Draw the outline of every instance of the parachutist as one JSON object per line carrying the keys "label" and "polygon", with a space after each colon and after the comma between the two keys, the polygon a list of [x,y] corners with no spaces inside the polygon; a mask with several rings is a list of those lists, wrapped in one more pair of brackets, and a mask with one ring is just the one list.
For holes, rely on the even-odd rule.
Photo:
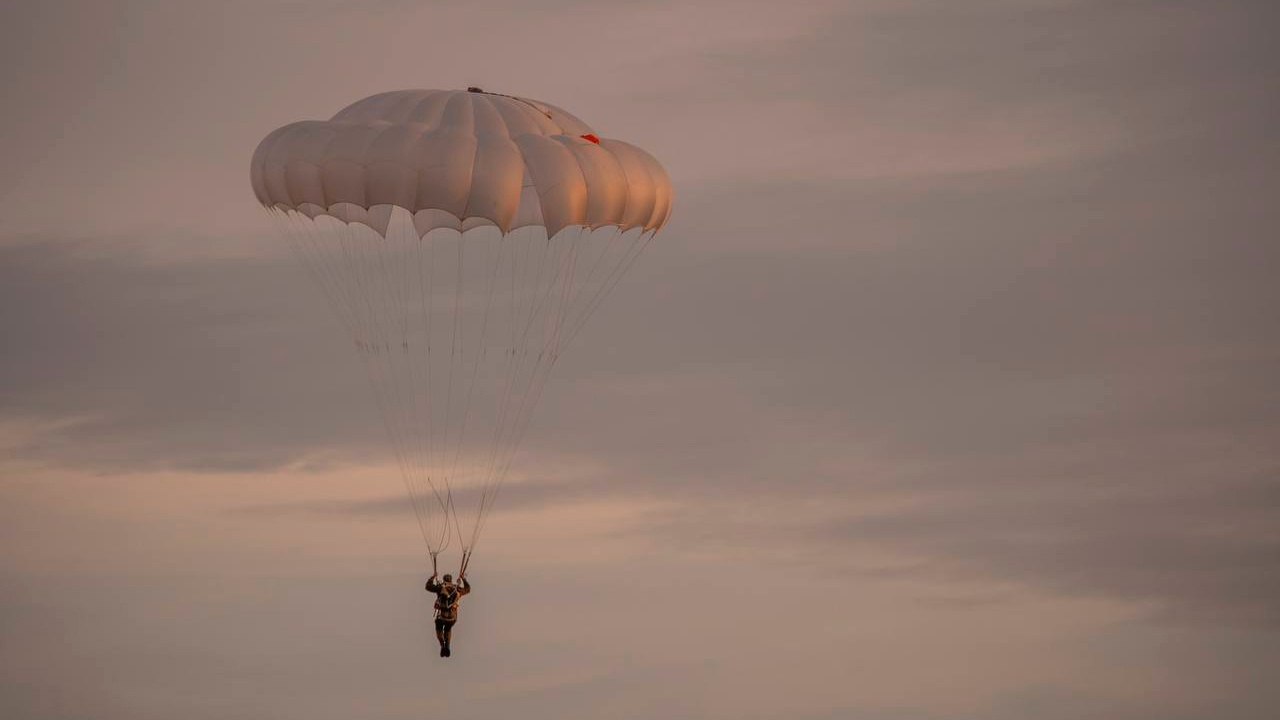
{"label": "parachutist", "polygon": [[450,646],[452,627],[456,623],[459,603],[462,596],[469,594],[471,586],[465,577],[459,576],[457,585],[450,574],[444,574],[442,582],[436,583],[436,573],[426,581],[425,590],[436,594],[434,610],[436,636],[441,647],[440,657],[448,657],[452,654]]}
{"label": "parachutist", "polygon": [[[464,581],[470,554],[507,475],[555,359],[669,218],[673,197],[669,176],[655,157],[633,144],[602,136],[574,114],[537,100],[472,88],[467,91],[418,89],[382,92],[351,103],[327,119],[298,120],[278,128],[262,138],[250,161],[250,181],[256,198],[276,222],[354,340],[433,565],[427,589],[440,594],[434,562],[455,530],[459,543],[468,538],[457,573],[460,587],[437,604],[437,634],[446,657],[458,598],[470,588]],[[454,479],[477,491],[472,513],[454,507]]]}

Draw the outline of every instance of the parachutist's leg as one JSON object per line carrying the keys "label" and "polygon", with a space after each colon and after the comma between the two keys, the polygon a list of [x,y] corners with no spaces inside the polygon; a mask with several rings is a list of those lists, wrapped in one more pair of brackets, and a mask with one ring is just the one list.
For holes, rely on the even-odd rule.
{"label": "parachutist's leg", "polygon": [[442,647],[446,645],[448,641],[445,628],[446,626],[445,621],[437,620],[435,624],[435,629],[437,640]]}

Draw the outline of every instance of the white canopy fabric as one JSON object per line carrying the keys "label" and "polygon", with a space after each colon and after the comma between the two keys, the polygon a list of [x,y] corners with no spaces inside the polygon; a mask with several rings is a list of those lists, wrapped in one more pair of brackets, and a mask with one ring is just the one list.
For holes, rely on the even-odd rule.
{"label": "white canopy fabric", "polygon": [[263,138],[252,158],[251,179],[256,198],[266,207],[300,212],[312,218],[326,214],[348,223],[361,223],[385,235],[395,206],[407,210],[420,237],[439,227],[463,231],[490,224],[505,233],[520,227],[543,226],[549,238],[570,225],[593,229],[605,226],[656,232],[667,220],[672,206],[672,188],[664,168],[646,151],[619,140],[598,137],[587,124],[565,111],[544,102],[473,90],[402,90],[377,94],[351,104],[326,121],[306,120],[283,126]]}

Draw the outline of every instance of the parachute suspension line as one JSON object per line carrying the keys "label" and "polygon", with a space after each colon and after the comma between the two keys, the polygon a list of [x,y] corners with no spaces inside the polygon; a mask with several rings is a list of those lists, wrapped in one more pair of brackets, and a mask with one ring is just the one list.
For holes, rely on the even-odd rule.
{"label": "parachute suspension line", "polygon": [[370,340],[360,354],[365,360],[376,399],[401,470],[401,474],[419,522],[424,542],[430,551],[439,551],[439,545],[429,528],[431,524],[430,509],[423,501],[421,492],[413,485],[411,463],[405,452],[405,442],[397,413],[392,411],[394,388],[393,349],[381,316],[380,307],[384,302],[385,283],[372,282],[375,255],[380,249],[372,238],[362,241],[356,238],[352,224],[344,224],[342,238],[347,254],[353,261],[353,271],[361,297]]}
{"label": "parachute suspension line", "polygon": [[[387,401],[393,411],[392,420],[396,427],[398,451],[405,456],[405,472],[411,472],[411,461],[405,453],[406,445],[403,435],[405,431],[401,394],[394,390],[399,386],[397,373],[396,360],[399,349],[393,334],[395,319],[393,315],[395,285],[393,277],[389,272],[385,260],[385,252],[391,241],[384,239],[380,240],[370,237],[367,242],[357,242],[358,246],[367,253],[371,269],[374,277],[382,278],[382,282],[371,282],[372,302],[371,318],[378,324],[381,346],[378,354],[380,371],[388,384]],[[364,232],[353,225],[348,225],[350,235]]]}
{"label": "parachute suspension line", "polygon": [[464,550],[462,553],[458,575],[460,581],[464,577],[469,565],[469,563],[471,556],[471,550]]}
{"label": "parachute suspension line", "polygon": [[[509,314],[506,319],[509,329],[512,346],[502,353],[495,353],[498,362],[493,373],[502,377],[501,391],[496,395],[492,424],[493,428],[488,445],[490,451],[482,472],[478,463],[477,469],[480,479],[481,497],[477,507],[477,517],[473,527],[472,548],[475,542],[474,527],[479,524],[479,513],[483,512],[486,498],[491,488],[491,474],[493,449],[506,406],[509,404],[513,372],[518,368],[521,356],[514,345],[514,340],[518,336],[517,321],[522,313],[518,308],[517,290],[515,283],[516,275],[518,235],[500,237],[495,265],[495,277],[502,265],[504,253],[510,258],[512,277],[511,299],[508,304]],[[523,233],[526,240],[533,234],[533,228],[526,228]],[[531,243],[525,242],[527,248]]]}
{"label": "parachute suspension line", "polygon": [[[450,445],[450,433],[452,413],[453,388],[456,364],[458,359],[458,345],[459,323],[462,310],[462,299],[465,277],[465,253],[467,244],[465,234],[460,232],[457,241],[457,261],[454,285],[454,301],[451,309],[452,320],[448,379],[446,385],[446,395],[444,433],[444,441],[439,468],[445,482],[451,487],[454,480],[446,466],[446,459]],[[461,547],[462,541],[461,528],[457,520],[456,507],[451,507],[452,521]]]}
{"label": "parachute suspension line", "polygon": [[[534,316],[543,315],[541,344],[533,366],[529,372],[529,378],[521,397],[507,440],[502,449],[504,455],[512,454],[518,446],[523,427],[527,422],[527,418],[535,404],[548,375],[542,370],[554,361],[553,348],[554,340],[565,311],[568,291],[571,286],[581,239],[585,228],[577,227],[571,241],[565,239],[568,250],[563,261],[558,267],[556,274],[547,285],[546,291],[532,314]],[[506,467],[500,466],[496,476],[499,484],[505,476]],[[560,300],[558,308],[551,295],[558,287]]]}
{"label": "parachute suspension line", "polygon": [[[432,274],[424,274],[423,263],[424,249],[427,244],[424,238],[417,234],[417,229],[413,226],[411,238],[406,237],[416,249],[418,284],[418,298],[423,317],[422,363],[424,367],[426,397],[423,399],[423,384],[411,373],[411,388],[414,408],[415,426],[417,431],[419,460],[418,479],[420,485],[424,480],[441,509],[443,520],[439,544],[447,548],[449,537],[449,504],[452,498],[447,494],[442,498],[432,476],[432,421],[430,409],[431,365],[430,310],[428,304],[433,284]],[[410,362],[411,372],[418,363]]]}
{"label": "parachute suspension line", "polygon": [[[411,247],[408,233],[404,228],[406,215],[393,212],[384,236],[381,240],[371,238],[371,244],[380,250],[379,262],[384,277],[388,279],[385,298],[389,305],[388,320],[400,331],[386,356],[392,384],[397,389],[403,387],[402,378],[407,377],[411,388],[416,386],[414,380],[415,370],[412,352],[416,344],[410,337],[409,317],[410,313],[408,263],[404,261]],[[405,446],[402,450],[408,459],[409,482],[413,484],[429,509],[432,495],[443,508],[443,504],[436,490],[423,484],[422,458],[414,450],[420,430],[414,398],[406,397],[406,393],[397,391],[393,393],[402,426],[401,433]],[[401,369],[397,360],[401,360],[405,367]]]}
{"label": "parachute suspension line", "polygon": [[578,307],[578,301],[588,289],[591,285],[592,280],[608,255],[615,242],[625,234],[615,229],[609,235],[609,239],[592,264],[586,276],[581,282],[569,304],[572,307]]}
{"label": "parachute suspension line", "polygon": [[[439,504],[438,494],[429,491],[422,481],[421,457],[414,450],[418,422],[413,402],[397,389],[403,387],[402,377],[409,376],[411,388],[415,364],[411,355],[413,343],[409,331],[408,273],[404,259],[411,247],[407,233],[403,232],[403,215],[393,212],[382,238],[368,238],[378,255],[379,266],[385,279],[383,298],[387,321],[398,334],[392,337],[385,358],[393,390],[391,394],[396,406],[400,437],[403,444],[401,451],[406,458],[405,479],[416,504],[421,504],[423,513],[431,513],[430,500],[434,494]],[[399,363],[404,363],[403,375]],[[435,545],[440,545],[442,541],[436,540]]]}
{"label": "parachute suspension line", "polygon": [[[629,250],[625,242],[618,243],[627,236],[615,227],[611,233],[608,241],[600,252],[588,275],[579,285],[575,297],[569,302],[573,312],[578,313],[584,305],[582,298],[588,296],[593,296],[593,292],[598,290],[606,284],[609,276],[616,268],[618,264],[607,265],[605,260],[613,260],[612,252],[616,242],[624,248],[622,253],[624,257]],[[601,268],[605,268],[604,277],[598,286],[594,283]],[[576,326],[577,314],[570,322],[570,327]],[[561,349],[569,344],[567,340],[560,345]]]}
{"label": "parachute suspension line", "polygon": [[[521,426],[528,414],[527,408],[534,404],[547,377],[541,370],[550,360],[548,349],[557,319],[553,294],[559,288],[562,299],[570,277],[583,229],[578,227],[571,241],[567,232],[559,238],[559,246],[568,249],[553,256],[553,266],[556,270],[542,290],[542,282],[538,283],[539,293],[534,294],[528,322],[525,328],[525,346],[535,321],[542,326],[541,341],[524,385],[519,393],[520,399],[510,424],[504,428],[506,436],[494,448],[494,469],[489,475],[489,484],[477,510],[477,518],[472,530],[473,548],[488,518],[488,513],[496,499],[510,464],[506,460],[507,456],[513,454],[519,442]],[[556,238],[547,241],[555,245]]]}
{"label": "parachute suspension line", "polygon": [[[489,446],[490,450],[484,475],[486,487],[493,477],[496,467],[500,444],[513,393],[513,386],[522,361],[528,355],[518,341],[521,337],[519,322],[525,315],[521,300],[529,293],[526,289],[526,278],[534,245],[534,228],[527,227],[517,230],[523,234],[521,238],[513,234],[503,241],[510,250],[511,264],[511,293],[508,323],[510,331],[509,347],[506,352],[507,361],[503,376],[502,390],[498,393],[497,404]],[[525,264],[520,268],[520,249],[525,248]],[[539,268],[547,250],[547,244],[543,242]],[[532,312],[532,298],[529,306]]]}
{"label": "parachute suspension line", "polygon": [[[466,398],[463,404],[462,422],[450,472],[450,476],[455,476],[465,440],[468,421],[470,417],[471,403],[481,362],[485,355],[485,339],[487,335],[490,311],[500,263],[496,259],[493,263],[493,270],[490,275],[479,335],[476,340],[475,357],[472,364],[471,378],[468,386]],[[469,547],[463,544],[464,551]],[[495,249],[501,248],[499,244]],[[461,311],[456,308],[455,312]]]}
{"label": "parachute suspension line", "polygon": [[619,265],[590,300],[567,337],[562,347],[568,346],[607,296],[611,293],[613,289],[628,272],[630,268],[645,250],[656,235],[656,231],[647,231],[640,234],[628,250],[629,256],[625,255]]}
{"label": "parachute suspension line", "polygon": [[[522,400],[530,394],[537,373],[523,371],[530,366],[530,341],[533,328],[543,317],[557,283],[561,277],[572,246],[565,238],[551,239],[542,237],[525,244],[530,248],[540,247],[538,269],[533,281],[522,293],[529,303],[527,313],[522,307],[514,321],[517,340],[510,376],[515,389],[507,391],[503,398],[503,407],[494,431],[498,440],[491,445],[491,459],[486,470],[482,495],[477,504],[475,521],[472,526],[472,553],[478,538],[478,531],[492,505],[497,487],[495,470],[505,442],[509,436],[511,409],[517,396]],[[535,353],[532,360],[535,366],[543,353]]]}
{"label": "parachute suspension line", "polygon": [[525,385],[516,415],[505,442],[499,442],[493,447],[494,459],[485,479],[483,492],[477,506],[470,546],[473,550],[510,465],[508,457],[513,455],[532,409],[549,374],[541,369],[554,363],[554,344],[566,312],[573,285],[580,244],[585,228],[580,226],[561,235],[559,245],[567,248],[561,257],[557,253],[555,265],[556,271],[540,296],[534,298],[536,304],[531,311],[526,333],[531,329],[533,322],[541,316],[543,328],[541,346]]}
{"label": "parachute suspension line", "polygon": [[[321,215],[318,222],[297,211],[270,211],[273,218],[287,226],[285,237],[353,337],[409,494],[419,529],[436,570],[439,556],[456,538],[462,551],[460,574],[466,571],[558,358],[651,241],[655,233],[572,226],[548,239],[540,226],[526,226],[504,234],[486,226],[462,232],[437,228],[419,236],[411,215],[396,208],[381,233],[361,223]],[[455,497],[454,487],[465,488],[466,504]],[[446,336],[450,351],[442,353]]]}
{"label": "parachute suspension line", "polygon": [[490,453],[486,463],[485,478],[489,476],[492,466],[492,455],[508,394],[511,388],[511,370],[517,366],[516,349],[517,288],[516,279],[519,259],[518,246],[522,244],[516,233],[522,233],[526,238],[529,234],[528,228],[519,228],[501,239],[500,265],[504,254],[510,257],[510,280],[507,316],[507,322],[510,336],[507,342],[503,344],[503,356],[506,360],[502,370],[502,389],[495,395],[497,404],[494,410],[494,421],[489,443]]}
{"label": "parachute suspension line", "polygon": [[[580,225],[548,239],[535,227],[524,227],[491,241],[481,233],[433,232],[420,237],[407,214],[394,212],[383,235],[358,224],[327,220],[321,226],[300,214],[277,212],[273,216],[291,226],[285,234],[331,306],[353,334],[412,501],[418,526],[430,553],[439,554],[456,534],[468,564],[557,359],[654,236],[639,232],[632,241],[615,228],[606,239]],[[438,423],[435,317],[437,295],[446,302],[441,310],[450,315],[448,369],[445,373],[444,423]],[[467,523],[462,523],[452,485],[465,474],[478,495]],[[481,419],[491,422],[484,454],[464,463],[464,455],[474,456],[466,442]],[[482,369],[491,378],[492,406],[487,414],[476,402]],[[454,288],[441,287],[438,273],[451,265]],[[439,257],[445,234],[459,256]],[[480,325],[464,324],[464,313],[474,313]],[[470,288],[484,288],[484,305]]]}
{"label": "parachute suspension line", "polygon": [[354,321],[340,294],[344,289],[334,275],[333,263],[328,260],[325,245],[320,239],[314,237],[315,222],[290,209],[282,215],[289,224],[286,234],[305,264],[319,280],[327,298],[333,303],[341,320],[350,330],[354,330]]}
{"label": "parachute suspension line", "polygon": [[356,320],[352,312],[347,290],[339,274],[339,263],[330,257],[331,253],[327,247],[330,243],[325,242],[324,234],[315,221],[294,210],[282,211],[282,216],[288,224],[285,233],[304,265],[310,269],[332,304],[341,322],[352,335],[358,332]]}
{"label": "parachute suspension line", "polygon": [[310,257],[302,238],[303,231],[294,219],[295,210],[279,210],[275,208],[263,208],[277,227],[278,233],[285,238],[290,247],[290,252],[300,260],[305,270],[319,288],[326,302],[344,326],[350,329],[350,324],[345,313],[335,298],[333,289],[323,278],[315,260]]}
{"label": "parachute suspension line", "polygon": [[[541,292],[532,293],[530,299],[531,305],[527,320],[523,329],[520,358],[527,357],[527,342],[534,323],[543,318],[543,341],[522,388],[516,394],[520,395],[520,401],[515,414],[516,419],[522,414],[521,409],[535,392],[539,377],[537,367],[546,360],[546,328],[554,326],[555,315],[551,298],[559,284],[563,298],[564,290],[571,282],[571,270],[576,258],[577,244],[581,237],[581,229],[577,230],[572,240],[567,240],[568,232],[557,243],[555,239],[547,239],[547,245],[555,248],[552,265],[556,270]],[[476,511],[476,521],[472,528],[472,548],[477,541],[502,483],[501,459],[506,453],[506,445],[514,436],[513,427],[509,425],[511,395],[495,433],[499,439],[491,446],[491,455],[486,472],[485,488]],[[542,285],[540,278],[535,287],[541,291]]]}
{"label": "parachute suspension line", "polygon": [[[285,224],[282,234],[320,288],[322,294],[355,340],[360,355],[370,373],[375,385],[375,398],[381,406],[383,399],[376,386],[376,369],[371,361],[369,337],[370,326],[367,314],[360,312],[360,304],[354,299],[353,290],[363,290],[355,272],[355,260],[348,242],[339,232],[349,233],[349,228],[342,223],[339,231],[327,230],[311,219],[295,211],[276,211],[275,217]],[[428,546],[432,545],[427,527],[428,521],[418,503],[414,500],[413,505],[416,520],[424,540]],[[344,266],[348,271],[345,277],[357,277],[357,284],[342,283],[339,279],[344,276],[338,270]],[[412,502],[414,488],[408,487]],[[389,417],[384,407],[383,413],[384,421]],[[404,469],[403,459],[398,456],[397,460]],[[328,248],[338,246],[333,252]]]}
{"label": "parachute suspension line", "polygon": [[[432,474],[434,470],[434,450],[432,430],[431,394],[432,374],[431,350],[432,336],[431,331],[432,321],[434,278],[434,235],[429,246],[425,236],[420,236],[418,246],[418,258],[420,302],[423,312],[425,381],[425,430],[423,438],[424,459],[428,481],[434,487]],[[427,269],[424,282],[423,259],[424,252],[430,252],[427,262]],[[446,539],[447,537],[448,509],[446,504]],[[415,402],[419,396],[418,387],[415,386]]]}
{"label": "parachute suspension line", "polygon": [[[399,389],[405,384],[402,378],[412,372],[411,344],[408,329],[408,305],[404,263],[399,255],[404,255],[410,247],[403,232],[393,232],[403,227],[403,222],[387,226],[384,236],[364,232],[367,241],[359,244],[363,265],[373,276],[382,278],[383,282],[370,282],[371,292],[368,305],[370,318],[376,325],[381,342],[373,357],[371,377],[379,397],[384,419],[401,465],[402,476],[417,512],[427,518],[426,526],[433,526],[432,498],[438,506],[443,504],[434,489],[423,485],[421,478],[421,461],[413,451],[414,419],[409,401]],[[428,529],[424,540],[430,550],[440,551],[444,540]],[[391,221],[401,220],[394,212]],[[402,361],[407,367],[399,368]]]}
{"label": "parachute suspension line", "polygon": [[[489,489],[497,440],[504,420],[506,408],[509,404],[515,374],[518,369],[522,356],[516,343],[519,336],[518,321],[525,314],[520,301],[525,295],[523,283],[517,284],[517,278],[523,281],[524,277],[518,274],[520,261],[519,249],[524,248],[526,261],[522,272],[527,272],[530,262],[533,227],[520,228],[501,238],[497,263],[500,268],[504,256],[510,258],[511,279],[507,318],[509,337],[502,354],[506,364],[494,369],[501,372],[502,379],[501,390],[496,394],[493,420],[488,446],[489,450],[481,480],[481,497],[477,504],[477,516],[472,525],[473,529],[477,524]],[[475,536],[473,531],[471,546],[474,547]],[[546,248],[544,244],[543,253],[540,257],[545,257]]]}
{"label": "parachute suspension line", "polygon": [[390,395],[385,386],[388,382],[389,370],[382,359],[389,350],[390,343],[381,319],[381,295],[385,290],[385,284],[374,281],[374,265],[376,248],[369,248],[370,243],[357,238],[353,224],[344,223],[341,229],[339,240],[358,294],[358,311],[361,316],[364,335],[361,348],[382,414],[403,472],[407,469],[407,459],[403,456],[398,424],[394,413]]}
{"label": "parachute suspension line", "polygon": [[[527,360],[527,350],[518,340],[525,338],[538,314],[539,297],[538,292],[552,246],[549,241],[540,242],[531,237],[536,228],[528,228],[524,233],[524,238],[517,236],[509,237],[506,242],[511,248],[513,280],[520,279],[515,291],[518,297],[513,297],[511,318],[507,319],[511,327],[512,348],[508,353],[507,372],[503,373],[503,390],[497,399],[498,405],[495,415],[492,437],[489,444],[489,459],[485,463],[480,497],[476,504],[476,514],[471,526],[470,552],[474,552],[477,537],[476,529],[483,525],[483,518],[492,503],[494,484],[493,470],[495,466],[495,458],[513,396],[520,391],[514,390],[521,366]],[[534,284],[526,290],[524,282],[531,264],[530,257],[534,246],[540,246],[539,262]],[[521,273],[516,274],[520,245],[524,245],[526,260]],[[529,298],[529,313],[526,314],[521,301]],[[556,255],[553,255],[552,266],[556,265]]]}
{"label": "parachute suspension line", "polygon": [[[470,541],[464,541],[464,548],[474,547],[475,537],[474,529],[480,525],[480,517],[489,504],[488,500],[493,487],[490,469],[493,465],[492,457],[496,443],[493,438],[500,434],[506,407],[510,405],[513,381],[525,356],[514,341],[521,336],[521,321],[526,319],[525,326],[538,314],[533,311],[538,299],[536,294],[523,292],[523,282],[516,286],[517,277],[522,281],[532,263],[528,261],[532,253],[531,248],[536,244],[542,244],[542,252],[539,256],[539,280],[546,263],[548,247],[547,243],[524,243],[526,261],[522,273],[517,273],[517,265],[520,261],[521,238],[531,234],[535,228],[524,229],[500,239],[495,259],[496,265],[495,270],[499,269],[505,257],[509,257],[512,264],[513,282],[513,295],[509,304],[511,313],[507,318],[513,346],[508,351],[494,356],[500,362],[494,371],[502,375],[501,391],[495,399],[496,406],[489,446],[490,459],[485,462],[483,472],[478,465],[480,497],[474,507],[475,514],[471,519]],[[527,321],[522,303],[525,296],[530,296],[530,312]],[[488,323],[492,322],[491,298],[486,307]],[[496,274],[492,280],[496,284]]]}
{"label": "parachute suspension line", "polygon": [[[451,497],[446,489],[442,494],[439,478],[433,476],[430,446],[431,434],[427,429],[431,423],[429,390],[425,403],[427,410],[423,412],[422,383],[418,378],[419,370],[416,366],[422,361],[428,366],[421,371],[430,374],[430,331],[419,343],[412,335],[417,323],[409,322],[409,315],[416,305],[424,309],[423,328],[429,327],[430,315],[425,311],[427,299],[434,283],[434,272],[424,273],[422,266],[424,241],[418,234],[406,214],[397,218],[403,221],[388,229],[389,240],[393,238],[401,252],[401,257],[391,256],[391,266],[399,270],[402,327],[408,347],[402,348],[406,366],[404,376],[408,378],[409,388],[396,392],[403,400],[406,408],[407,424],[406,433],[410,439],[410,447],[405,450],[413,459],[413,482],[422,497],[432,499],[442,518],[436,543],[441,550],[449,545],[449,522]],[[415,269],[418,275],[416,284],[411,278]],[[412,298],[415,289],[419,297]],[[435,270],[428,264],[429,271]]]}
{"label": "parachute suspension line", "polygon": [[[423,308],[425,335],[421,343],[421,354],[417,358],[410,352],[406,355],[409,365],[414,424],[414,432],[417,436],[417,482],[424,493],[429,488],[442,517],[437,543],[443,548],[449,545],[449,522],[452,500],[447,485],[442,496],[438,478],[433,477],[431,447],[430,360],[430,316],[427,303],[434,284],[434,265],[428,265],[431,271],[429,284],[423,285],[422,254],[425,243],[405,214],[404,232],[400,235],[416,250],[418,271],[418,284],[414,286],[406,279],[406,287],[416,287],[419,295],[417,304]],[[422,383],[417,380],[416,358],[426,365],[423,371],[427,374],[426,398],[422,397]],[[406,299],[406,334],[411,326],[408,320],[409,304]],[[402,261],[401,266],[410,264]],[[434,241],[431,249],[434,255]]]}
{"label": "parachute suspension line", "polygon": [[524,416],[520,418],[518,434],[512,445],[504,466],[499,472],[500,479],[504,477],[514,459],[514,452],[522,440],[528,426],[532,411],[536,406],[545,383],[545,376],[549,374],[560,350],[566,347],[598,305],[603,297],[607,295],[643,250],[654,234],[650,233],[647,239],[642,233],[627,249],[622,259],[610,274],[592,299],[588,308],[582,313],[581,318],[571,330],[569,336],[559,343],[556,354],[551,358],[551,362],[545,367],[543,380],[537,384],[535,394],[527,406]]}
{"label": "parachute suspension line", "polygon": [[556,345],[560,334],[572,289],[577,263],[578,244],[584,231],[580,228],[575,237],[567,263],[568,269],[562,282],[559,294],[559,309],[552,314],[553,324],[552,336],[549,342],[551,349],[551,364],[558,356]]}
{"label": "parachute suspension line", "polygon": [[[492,457],[497,451],[498,441],[490,444],[491,459],[486,464],[481,496],[476,505],[469,546],[473,549],[478,536],[476,530],[483,524],[482,519],[491,503],[494,486],[491,468],[495,465]],[[530,292],[530,308],[521,337],[526,339],[533,323],[538,316],[538,309],[542,298],[549,294],[559,273],[548,283],[546,292],[541,298],[537,292]],[[538,278],[532,290],[540,290],[542,270],[545,266],[546,255],[552,251],[552,267],[559,267],[558,252],[554,251],[553,245],[549,240],[542,243],[543,249],[540,264]],[[508,388],[503,397],[502,408],[498,413],[502,419],[495,422],[495,435],[501,436],[502,427],[505,423],[506,407],[509,406],[512,393]],[[511,370],[507,377],[517,377],[522,358],[527,357],[527,352],[521,352],[517,347],[517,352],[512,355]],[[513,322],[519,318],[513,318]]]}
{"label": "parachute suspension line", "polygon": [[[451,520],[456,514],[454,509],[451,485],[448,478],[442,475],[436,458],[439,452],[436,441],[434,412],[435,398],[433,391],[433,320],[435,313],[437,254],[436,244],[439,236],[447,231],[440,230],[427,233],[419,246],[419,260],[421,265],[421,254],[425,248],[428,254],[426,266],[427,285],[422,288],[420,304],[424,309],[424,354],[422,359],[425,365],[426,385],[424,398],[425,430],[423,440],[425,447],[424,465],[427,481],[438,494],[439,484],[443,484],[445,492],[441,503],[443,514],[442,542],[447,546],[450,537],[449,528]],[[446,417],[443,425],[446,434],[448,426]],[[415,385],[415,394],[420,389]],[[447,435],[444,442],[447,448]]]}
{"label": "parachute suspension line", "polygon": [[[586,292],[597,269],[612,247],[614,241],[624,233],[616,230],[579,288],[569,306],[578,309],[566,335],[556,338],[555,351],[550,360],[542,369],[542,379],[529,382],[534,391],[532,397],[525,397],[516,425],[518,430],[505,449],[502,466],[495,472],[496,483],[491,495],[495,496],[502,485],[513,461],[515,452],[520,445],[551,369],[563,349],[567,347],[606,297],[625,275],[657,233],[653,231],[638,233],[635,239],[629,243],[625,243],[621,259],[612,267],[585,306],[579,307],[578,300]],[[476,538],[482,531],[488,520],[486,511],[475,531]]]}
{"label": "parachute suspension line", "polygon": [[[440,549],[448,545],[448,504],[440,495],[438,488],[425,474],[421,457],[414,462],[412,447],[415,443],[410,440],[415,428],[408,422],[403,377],[396,356],[406,357],[402,348],[389,348],[390,353],[381,357],[385,358],[385,372],[380,376],[382,390],[389,404],[394,401],[397,413],[391,416],[396,427],[394,436],[406,461],[406,477],[415,488],[416,502],[423,506],[425,514],[434,514],[431,500],[440,510],[441,519],[439,533],[428,543]],[[375,312],[375,318],[385,337],[386,327],[382,320],[402,317],[408,310],[408,303],[390,294],[398,290],[393,277],[393,269],[403,269],[403,263],[394,258],[379,257],[376,270],[388,282],[382,283],[384,292],[373,297],[382,305]],[[387,241],[372,240],[371,249],[390,251],[398,247],[396,234],[388,232]],[[399,311],[393,314],[380,308],[387,308],[388,302]],[[407,329],[407,320],[401,326]],[[375,268],[370,262],[366,267]]]}

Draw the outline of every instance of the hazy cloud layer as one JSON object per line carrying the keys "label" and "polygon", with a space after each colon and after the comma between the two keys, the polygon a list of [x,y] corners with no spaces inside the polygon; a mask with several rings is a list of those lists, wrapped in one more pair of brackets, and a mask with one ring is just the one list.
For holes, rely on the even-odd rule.
{"label": "hazy cloud layer", "polygon": [[[3,714],[25,717],[174,717],[345,717],[372,712],[343,682],[382,697],[383,717],[417,717],[430,694],[450,693],[450,714],[642,717],[1129,718],[1270,717],[1280,615],[1280,291],[1277,287],[1280,163],[1274,6],[1260,2],[920,2],[569,4],[532,10],[522,4],[470,3],[50,3],[9,10],[2,27],[5,179],[0,194],[0,473],[0,626]],[[634,140],[668,163],[678,192],[674,219],[556,368],[505,493],[474,626],[474,666],[425,680],[397,634],[424,621],[405,545],[411,516],[393,481],[346,490],[332,478],[389,462],[376,408],[339,326],[252,206],[245,165],[255,142],[271,128],[388,87],[471,85],[559,100],[607,134]],[[771,571],[809,588],[791,634],[762,630]],[[652,612],[636,578],[671,575],[688,584],[677,617]],[[570,616],[585,635],[562,636],[544,618]],[[440,26],[454,29],[426,47],[415,38]],[[103,568],[88,563],[83,547],[101,548]],[[100,602],[78,596],[84,574]],[[548,598],[569,589],[567,609]]]}

